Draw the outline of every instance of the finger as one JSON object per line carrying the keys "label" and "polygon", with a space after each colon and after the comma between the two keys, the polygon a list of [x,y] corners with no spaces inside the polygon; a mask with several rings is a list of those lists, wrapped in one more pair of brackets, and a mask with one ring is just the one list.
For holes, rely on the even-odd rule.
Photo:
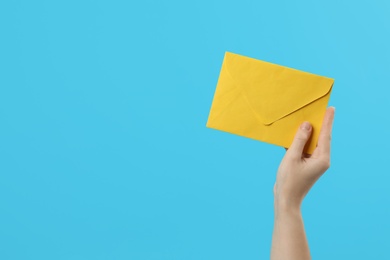
{"label": "finger", "polygon": [[317,147],[320,156],[329,156],[330,154],[331,135],[333,122],[334,119],[335,109],[334,107],[329,107],[326,111],[323,121],[319,136]]}
{"label": "finger", "polygon": [[289,156],[294,158],[301,159],[302,157],[303,151],[305,146],[307,142],[310,137],[312,131],[312,127],[310,123],[309,122],[305,122],[303,123],[302,123],[298,130],[290,147],[287,152]]}

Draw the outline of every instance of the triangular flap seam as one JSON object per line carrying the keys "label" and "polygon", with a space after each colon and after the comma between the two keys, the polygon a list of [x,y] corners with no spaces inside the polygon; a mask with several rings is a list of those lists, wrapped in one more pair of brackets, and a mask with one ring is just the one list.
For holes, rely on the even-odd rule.
{"label": "triangular flap seam", "polygon": [[241,89],[241,93],[252,111],[262,124],[266,125],[270,125],[279,120],[295,112],[312,103],[328,94],[331,90],[333,86],[333,82],[329,88],[328,87],[326,92],[309,102],[291,111],[286,114],[275,119],[269,120],[264,120],[253,107],[250,102],[249,99],[245,93],[242,86],[236,82],[230,71],[228,63],[228,59],[227,58],[225,64],[227,73],[230,78],[236,86],[240,89]]}

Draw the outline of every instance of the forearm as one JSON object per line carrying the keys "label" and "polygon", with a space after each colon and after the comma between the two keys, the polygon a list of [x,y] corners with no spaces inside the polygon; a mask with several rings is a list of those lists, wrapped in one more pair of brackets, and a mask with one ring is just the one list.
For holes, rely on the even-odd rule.
{"label": "forearm", "polygon": [[299,206],[289,207],[276,202],[275,205],[275,212],[274,229],[272,241],[271,256],[271,260],[302,260],[311,259],[308,245],[304,229],[304,226],[300,208]]}

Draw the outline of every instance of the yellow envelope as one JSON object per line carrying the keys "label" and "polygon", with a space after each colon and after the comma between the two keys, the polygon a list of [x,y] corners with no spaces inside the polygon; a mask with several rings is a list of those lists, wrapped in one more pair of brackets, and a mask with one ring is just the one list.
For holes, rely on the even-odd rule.
{"label": "yellow envelope", "polygon": [[333,79],[270,63],[232,53],[226,51],[207,123],[208,127],[288,148],[291,144],[297,130],[302,122],[307,121],[311,123],[313,127],[312,137],[305,148],[305,152],[311,154],[315,149],[323,119],[334,81]]}

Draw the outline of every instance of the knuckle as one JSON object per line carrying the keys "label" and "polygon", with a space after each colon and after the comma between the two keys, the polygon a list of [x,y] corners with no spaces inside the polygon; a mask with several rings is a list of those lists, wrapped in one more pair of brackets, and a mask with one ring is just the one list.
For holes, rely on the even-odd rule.
{"label": "knuckle", "polygon": [[301,142],[306,142],[307,139],[302,137],[297,137],[295,138],[296,142],[303,143]]}
{"label": "knuckle", "polygon": [[303,141],[307,141],[307,140],[309,136],[307,133],[306,133],[300,132],[302,133],[297,134],[295,138],[296,140]]}

